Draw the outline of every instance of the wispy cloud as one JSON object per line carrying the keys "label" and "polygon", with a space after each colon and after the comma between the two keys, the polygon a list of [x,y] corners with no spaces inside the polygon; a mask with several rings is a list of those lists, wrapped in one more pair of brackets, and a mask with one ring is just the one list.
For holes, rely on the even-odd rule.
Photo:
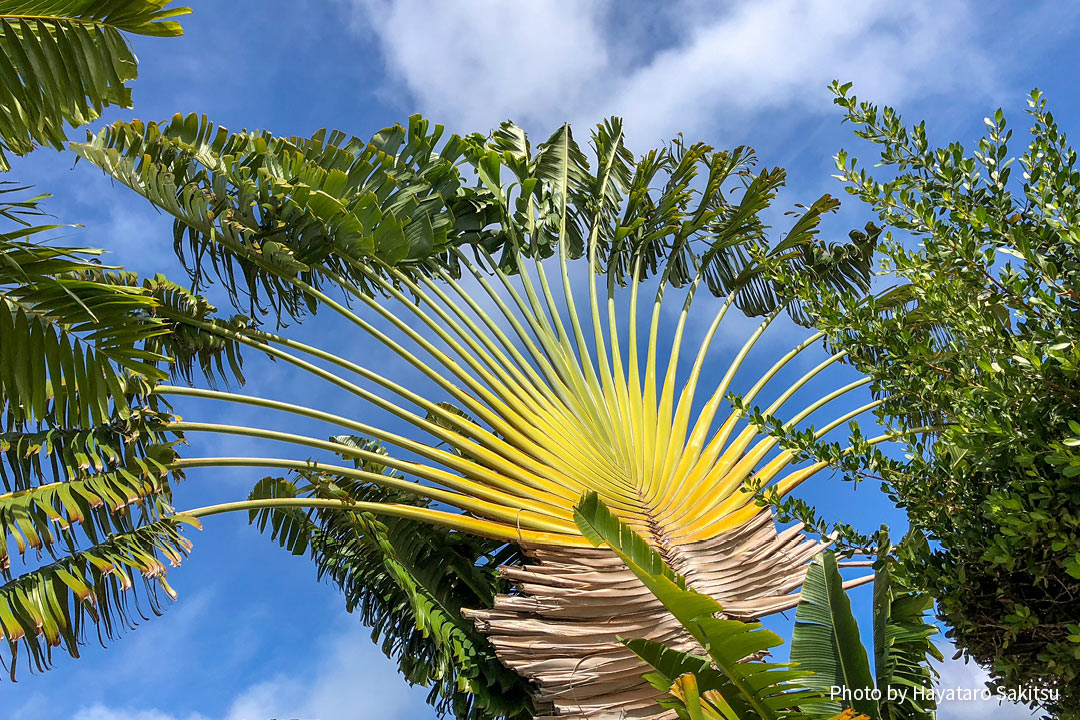
{"label": "wispy cloud", "polygon": [[[311,655],[318,659],[291,673],[281,672],[238,691],[232,700],[226,703],[228,709],[214,720],[266,720],[270,718],[295,718],[299,720],[337,720],[341,718],[354,718],[358,720],[389,720],[424,717],[430,713],[424,702],[426,690],[408,687],[390,664],[371,643],[365,630],[349,617],[348,624],[325,636]],[[171,713],[168,709],[115,706],[98,703],[78,710],[71,720],[212,720],[210,716],[194,713],[184,715]]]}
{"label": "wispy cloud", "polygon": [[98,704],[79,711],[71,720],[208,720],[204,715],[194,714],[183,716],[178,716],[157,710],[138,710],[126,707],[120,708],[112,708]]}
{"label": "wispy cloud", "polygon": [[995,80],[995,64],[978,42],[979,20],[970,3],[867,3],[854,0],[765,1],[756,3],[678,2],[664,12],[638,10],[604,0],[582,4],[562,0],[520,4],[485,0],[467,3],[435,3],[424,0],[350,0],[355,26],[378,39],[395,89],[406,89],[420,110],[463,130],[486,129],[509,117],[525,125],[547,127],[562,120],[591,121],[610,113],[626,116],[634,133],[648,143],[679,132],[699,132],[730,116],[745,118],[786,107],[822,112],[830,106],[824,87],[833,77],[854,80],[864,93],[898,102],[912,96],[955,91],[977,93],[989,91]]}
{"label": "wispy cloud", "polygon": [[418,717],[428,714],[424,704],[425,690],[408,687],[389,662],[377,656],[379,652],[371,643],[367,631],[354,625],[347,631],[324,642],[316,668],[294,675],[281,675],[249,688],[238,696],[231,706],[225,720],[265,720],[269,713],[306,720],[332,720],[349,717],[374,720]]}
{"label": "wispy cloud", "polygon": [[[992,699],[947,699],[939,705],[938,720],[1029,720],[1034,716],[1033,711],[1024,706],[1012,703],[1002,703]],[[947,659],[939,668],[940,674],[938,689],[944,692],[950,689],[961,691],[983,691],[989,679],[988,673],[976,664]],[[949,645],[941,649],[948,659],[955,651],[955,646]],[[961,697],[963,693],[958,691],[957,697]]]}
{"label": "wispy cloud", "polygon": [[438,116],[440,120],[472,129],[487,128],[512,115],[521,121],[532,119],[545,122],[560,110],[587,105],[592,84],[587,79],[608,74],[607,42],[602,27],[609,1],[583,3],[568,0],[534,3],[508,3],[497,0],[483,0],[467,3],[440,3],[421,0],[346,0],[355,8],[354,25],[360,32],[374,31],[395,84],[403,82],[423,111]]}

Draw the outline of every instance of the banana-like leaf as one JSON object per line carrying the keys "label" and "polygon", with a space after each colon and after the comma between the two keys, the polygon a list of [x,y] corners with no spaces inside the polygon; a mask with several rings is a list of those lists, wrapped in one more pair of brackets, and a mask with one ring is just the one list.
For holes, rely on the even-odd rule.
{"label": "banana-like leaf", "polygon": [[[69,427],[103,423],[108,414],[102,410],[110,399],[121,400],[124,370],[154,382],[167,376],[156,364],[167,358],[144,347],[152,338],[169,332],[164,322],[152,314],[159,304],[146,289],[136,286],[133,275],[102,266],[96,259],[101,250],[51,246],[36,238],[58,226],[34,224],[33,219],[44,214],[39,202],[47,196],[19,199],[25,188],[5,187],[0,205],[0,214],[7,222],[0,236],[0,404],[6,405],[13,422],[22,424],[37,422],[50,414]],[[128,408],[121,401],[116,410],[123,418]],[[88,392],[75,391],[82,384]]]}
{"label": "banana-like leaf", "polygon": [[[114,534],[92,548],[61,557],[0,586],[0,637],[7,641],[8,657],[3,661],[14,680],[22,649],[37,670],[44,670],[51,665],[53,648],[60,647],[76,658],[89,625],[96,626],[99,641],[110,640],[145,616],[145,610],[159,615],[164,602],[160,590],[171,600],[176,595],[166,581],[164,560],[175,566],[187,555],[191,543],[180,534],[181,525],[188,524],[198,527],[197,521],[182,516],[160,520],[129,532]],[[144,592],[136,591],[139,584],[144,585]],[[138,584],[134,575],[142,576]]]}
{"label": "banana-like leaf", "polygon": [[117,403],[116,412],[123,419],[131,412],[126,399],[124,370],[155,382],[167,376],[158,365],[169,358],[145,349],[146,342],[155,335],[168,331],[162,322],[143,314],[150,305],[145,294],[84,277],[68,276],[34,286],[16,287],[0,297],[0,403],[6,405],[15,422],[24,425],[43,422],[47,416],[55,417],[63,426],[74,427],[106,424],[111,416],[110,401]]}
{"label": "banana-like leaf", "polygon": [[215,307],[159,276],[142,284],[134,275],[98,264],[98,250],[51,246],[35,238],[55,226],[33,224],[34,217],[42,215],[39,197],[19,199],[20,188],[3,188],[0,216],[9,222],[0,235],[0,406],[4,411],[0,426],[0,446],[6,454],[6,462],[0,462],[0,476],[8,488],[27,489],[41,470],[40,455],[60,451],[52,457],[54,474],[62,466],[68,476],[73,467],[103,469],[123,461],[125,447],[139,449],[146,441],[163,442],[151,432],[151,425],[163,423],[169,415],[149,392],[172,371],[190,380],[192,367],[199,366],[209,383],[234,378],[242,382],[241,361],[236,343],[197,326],[214,320]]}
{"label": "banana-like leaf", "polygon": [[203,297],[195,294],[159,274],[143,281],[142,287],[158,303],[153,313],[165,321],[168,332],[155,335],[145,343],[145,350],[167,357],[170,376],[192,383],[196,367],[209,386],[228,385],[233,382],[243,385],[246,381],[243,372],[243,360],[239,344],[212,330],[217,326],[236,332],[243,332],[249,328],[250,322],[245,316],[235,316],[227,321],[215,317],[218,310]]}
{"label": "banana-like leaf", "polygon": [[661,644],[642,639],[628,640],[627,645],[656,670],[657,675],[649,679],[657,687],[666,691],[686,672],[694,673],[701,688],[717,692],[735,718],[769,720],[792,717],[823,701],[825,695],[806,688],[808,673],[791,665],[746,660],[782,644],[782,639],[759,624],[722,619],[723,608],[712,598],[687,588],[685,579],[674,572],[656,549],[609,510],[594,492],[585,495],[575,509],[575,520],[583,535],[598,547],[609,547],[674,616],[703,649],[707,658],[669,650]]}
{"label": "banana-like leaf", "polygon": [[264,297],[278,311],[295,316],[308,308],[308,301],[288,280],[298,277],[317,286],[324,280],[315,267],[323,265],[365,286],[368,280],[355,274],[345,259],[375,260],[410,271],[427,272],[428,264],[447,265],[446,249],[460,243],[469,228],[484,226],[483,212],[458,195],[462,183],[457,166],[464,144],[456,135],[441,143],[443,128],[414,115],[407,129],[393,125],[366,142],[336,131],[320,131],[310,138],[279,138],[265,132],[230,133],[202,117],[178,115],[168,124],[118,123],[71,147],[79,154],[174,216],[176,251],[188,264],[196,289],[205,284],[208,267],[213,269],[234,297],[246,292],[255,311]]}
{"label": "banana-like leaf", "polygon": [[885,529],[879,535],[879,558],[875,561],[874,602],[873,610],[875,670],[873,674],[846,596],[835,558],[830,551],[815,560],[804,583],[792,642],[791,657],[803,668],[815,672],[807,682],[817,688],[844,687],[851,689],[877,689],[880,699],[854,699],[851,703],[831,702],[819,708],[838,713],[842,705],[850,705],[852,710],[885,720],[932,720],[936,708],[931,691],[936,672],[930,663],[930,658],[943,659],[931,638],[939,630],[926,621],[926,614],[932,610],[933,601],[927,594],[909,591],[893,575],[893,558]]}
{"label": "banana-like leaf", "polygon": [[[597,547],[609,546],[651,590],[661,587],[657,578],[662,578],[680,590],[686,590],[686,580],[675,573],[660,554],[649,542],[610,511],[595,492],[587,492],[574,509],[574,521],[584,537]],[[716,601],[702,595],[699,615],[709,612],[721,612]]]}
{"label": "banana-like leaf", "polygon": [[844,687],[853,691],[851,703],[832,701],[820,708],[822,714],[839,713],[847,703],[856,711],[876,717],[882,715],[879,703],[868,695],[876,686],[867,655],[840,574],[833,552],[825,552],[813,562],[804,582],[791,645],[791,660],[801,668],[814,672],[806,683],[827,692],[831,687]]}
{"label": "banana-like leaf", "polygon": [[66,141],[64,125],[80,126],[95,121],[106,106],[131,107],[131,94],[128,83],[137,77],[136,59],[123,34],[127,33],[168,37],[182,34],[180,24],[170,19],[190,12],[186,7],[168,7],[172,0],[0,0],[0,172],[9,169],[5,151],[24,156],[39,144],[63,149]]}
{"label": "banana-like leaf", "polygon": [[[40,240],[57,226],[38,224],[43,196],[28,197],[24,188],[1,187],[0,196],[0,346],[0,480],[7,492],[0,495],[0,573],[8,582],[0,591],[0,631],[8,641],[11,674],[16,672],[19,648],[25,648],[37,669],[49,667],[52,648],[59,645],[76,657],[87,627],[96,624],[98,637],[108,638],[146,612],[131,604],[132,568],[146,576],[152,588],[165,587],[160,556],[175,562],[186,552],[186,542],[177,535],[171,509],[169,475],[175,475],[173,445],[182,435],[166,425],[173,419],[168,404],[154,393],[155,385],[172,371],[188,380],[199,367],[208,383],[242,377],[237,343],[200,327],[204,325],[239,326],[215,320],[213,305],[160,277],[142,283],[135,275],[98,263],[99,250],[53,246]],[[150,594],[148,610],[160,611],[157,595]],[[38,568],[42,551],[53,561]]]}
{"label": "banana-like leaf", "polygon": [[[62,481],[0,495],[0,573],[10,579],[9,548],[12,540],[21,556],[27,549],[52,551],[53,544],[62,538],[69,547],[76,541],[71,534],[73,526],[80,525],[91,542],[100,542],[102,534],[129,531],[137,524],[159,520],[169,498],[168,464],[175,456],[170,447],[158,446],[150,449],[146,457],[131,456],[131,465],[95,474],[86,474]],[[142,523],[132,520],[133,507],[141,508]]]}
{"label": "banana-like leaf", "polygon": [[[318,512],[286,507],[251,512],[251,521],[293,554],[311,554],[321,578],[327,578],[343,591],[349,612],[357,611],[387,656],[396,660],[404,677],[411,683],[432,688],[427,699],[438,711],[465,720],[531,717],[531,689],[523,679],[500,664],[490,643],[461,612],[462,607],[489,606],[502,585],[494,569],[511,558],[496,543],[440,528],[392,518],[378,519],[370,513]],[[306,483],[298,487],[290,478],[267,477],[254,488],[251,498],[315,497],[366,501],[419,503],[417,497],[322,473],[305,473]],[[379,451],[379,444],[367,438],[339,435],[334,441],[352,448]],[[356,467],[375,473],[392,472],[375,461],[356,460]]]}
{"label": "banana-like leaf", "polygon": [[[883,695],[882,720],[933,720],[936,716],[936,702],[931,691],[938,674],[929,659],[943,660],[942,654],[932,639],[940,630],[926,619],[933,609],[933,598],[925,593],[916,592],[905,586],[896,575],[887,533],[884,527],[879,534],[879,556],[875,563],[874,604],[874,643],[876,682]],[[927,541],[909,536],[899,544]]]}
{"label": "banana-like leaf", "polygon": [[160,277],[140,287],[136,276],[97,264],[98,250],[50,246],[30,237],[51,230],[54,226],[33,225],[27,216],[42,214],[37,197],[28,200],[6,199],[0,206],[0,215],[14,222],[0,234],[0,405],[6,405],[11,422],[18,428],[51,419],[61,426],[74,428],[108,424],[111,402],[119,419],[127,419],[131,409],[127,399],[135,377],[151,384],[168,376],[168,364],[178,358],[182,369],[197,359],[205,367],[214,355],[230,354],[230,375],[239,371],[234,349],[219,337],[207,336],[214,350],[193,341],[195,331],[185,327],[182,338],[175,333],[178,326],[161,316],[167,310],[187,320],[205,320],[215,308]]}
{"label": "banana-like leaf", "polygon": [[58,481],[74,478],[86,473],[101,473],[117,467],[125,467],[137,463],[139,458],[146,456],[150,446],[168,442],[166,430],[159,414],[138,407],[124,420],[114,417],[108,425],[85,428],[62,428],[46,427],[40,430],[0,432],[0,479],[6,490],[31,489],[42,478]]}
{"label": "banana-like leaf", "polygon": [[[560,246],[569,258],[581,257],[589,246],[596,255],[596,268],[617,283],[658,273],[677,287],[701,276],[714,295],[735,294],[735,304],[750,315],[765,315],[788,303],[771,279],[778,273],[810,275],[825,285],[847,289],[868,287],[873,242],[826,245],[817,239],[819,220],[839,204],[826,195],[805,210],[779,245],[769,248],[760,214],[786,180],[782,169],[752,171],[757,159],[749,147],[720,152],[703,143],[652,150],[635,163],[617,117],[601,123],[591,137],[598,164],[595,173],[566,125],[533,151],[522,129],[507,122],[490,136],[453,136],[441,143],[443,128],[414,115],[407,130],[397,125],[382,131],[366,143],[337,131],[321,131],[311,138],[278,138],[264,132],[231,133],[191,114],[166,124],[117,123],[71,148],[175,217],[175,247],[199,287],[211,266],[235,299],[247,294],[253,311],[264,297],[278,314],[294,315],[312,307],[285,278],[295,277],[319,286],[321,264],[366,289],[370,278],[354,274],[342,258],[376,260],[413,274],[444,268],[456,275],[459,263],[448,249],[468,245],[503,252],[499,266],[514,273],[519,256],[547,258]],[[520,194],[512,199],[500,181],[504,167],[517,178]],[[478,179],[478,187],[464,187],[458,165],[467,162]],[[743,185],[738,202],[729,199],[731,189]],[[707,178],[703,191],[696,187],[701,174]]]}

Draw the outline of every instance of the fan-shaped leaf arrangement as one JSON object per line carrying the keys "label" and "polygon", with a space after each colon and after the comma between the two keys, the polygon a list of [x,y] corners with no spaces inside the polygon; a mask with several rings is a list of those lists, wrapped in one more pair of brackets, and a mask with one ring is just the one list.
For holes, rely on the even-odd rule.
{"label": "fan-shaped leaf arrangement", "polygon": [[[297,317],[317,308],[333,312],[426,377],[424,389],[408,387],[328,348],[317,348],[252,323],[228,323],[160,309],[173,326],[263,353],[403,421],[417,430],[408,436],[369,422],[279,400],[210,389],[158,384],[154,396],[204,398],[208,420],[215,402],[239,403],[321,421],[386,447],[192,419],[165,423],[171,434],[216,433],[268,439],[295,450],[276,457],[184,457],[164,464],[171,473],[221,466],[264,468],[344,481],[331,492],[263,489],[256,498],[186,511],[177,518],[196,518],[234,510],[265,512],[293,548],[303,552],[283,513],[296,507],[426,523],[522,549],[528,561],[503,570],[517,588],[467,612],[504,664],[533,683],[537,711],[562,717],[655,717],[657,691],[642,678],[647,666],[616,637],[644,637],[678,647],[695,643],[615,554],[592,546],[574,523],[574,506],[593,492],[699,592],[712,596],[733,616],[751,618],[794,606],[809,560],[823,548],[793,527],[779,533],[771,516],[745,488],[770,482],[786,493],[822,467],[791,468],[792,455],[725,403],[737,373],[784,303],[768,279],[772,268],[813,274],[824,283],[847,286],[865,283],[867,248],[823,245],[815,238],[820,215],[836,206],[827,196],[804,211],[784,239],[769,246],[760,216],[784,178],[779,170],[755,171],[750,151],[716,152],[704,145],[673,145],[633,159],[616,119],[594,131],[592,165],[565,125],[533,151],[523,131],[507,123],[492,136],[440,139],[442,130],[414,117],[408,130],[392,127],[366,143],[335,133],[286,140],[263,133],[230,134],[196,118],[179,118],[170,125],[119,124],[75,147],[76,152],[177,218],[176,238],[199,284],[213,268],[235,297]],[[709,350],[733,308],[763,317],[719,379],[704,372]],[[688,321],[702,286],[718,297],[702,340],[680,367]],[[750,406],[787,364],[821,338],[814,334],[755,376],[741,399]],[[789,384],[763,412],[773,417],[817,375],[841,358],[835,355]],[[843,386],[785,417],[794,425],[864,382]],[[353,465],[309,460],[313,449],[355,460]],[[819,426],[826,434],[863,411],[861,407]],[[464,158],[478,182],[467,187],[457,169]],[[679,292],[673,315],[662,300]]]}

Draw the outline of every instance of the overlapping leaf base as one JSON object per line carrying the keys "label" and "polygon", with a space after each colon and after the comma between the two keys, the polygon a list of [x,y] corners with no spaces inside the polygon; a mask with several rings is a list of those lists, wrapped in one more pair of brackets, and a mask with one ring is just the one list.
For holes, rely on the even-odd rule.
{"label": "overlapping leaf base", "polygon": [[[677,621],[610,550],[529,546],[526,551],[536,562],[525,567],[506,567],[502,572],[514,581],[520,594],[498,596],[493,609],[467,612],[491,641],[503,662],[536,684],[538,708],[548,718],[615,718],[659,720],[676,717],[656,706],[657,691],[641,677],[650,669],[618,639],[648,638],[682,651],[703,652]],[[802,535],[798,525],[777,534],[771,511],[763,510],[748,524],[712,539],[663,549],[673,568],[685,575],[694,589],[714,596],[733,617],[752,618],[792,607],[797,598],[789,593],[800,586],[807,572],[807,562],[825,546]]]}

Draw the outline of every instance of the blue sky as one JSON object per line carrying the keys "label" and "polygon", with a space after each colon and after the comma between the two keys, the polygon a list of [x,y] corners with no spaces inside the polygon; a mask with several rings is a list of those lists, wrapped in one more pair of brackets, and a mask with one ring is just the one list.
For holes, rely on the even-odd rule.
{"label": "blue sky", "polygon": [[[643,150],[680,133],[718,146],[753,145],[765,163],[789,168],[791,185],[776,205],[781,209],[839,190],[831,158],[841,147],[872,157],[841,123],[825,88],[831,79],[853,80],[859,96],[898,107],[910,121],[926,118],[932,140],[973,140],[994,108],[1005,107],[1022,139],[1024,96],[1033,86],[1043,88],[1067,131],[1080,117],[1072,70],[1080,59],[1073,40],[1078,14],[1063,3],[806,1],[623,3],[607,0],[519,3],[404,0],[234,0],[228,3],[197,3],[180,40],[135,39],[141,63],[133,113],[112,112],[106,118],[166,119],[176,112],[199,112],[232,129],[265,128],[284,136],[332,126],[362,137],[418,111],[458,132],[485,131],[510,117],[541,138],[566,119],[583,131],[608,114],[624,116],[633,148]],[[169,575],[182,599],[166,613],[104,649],[89,645],[78,662],[60,659],[52,672],[0,685],[0,703],[15,720],[228,720],[432,717],[420,689],[406,687],[332,588],[316,583],[310,562],[284,554],[237,516],[208,520],[189,561]],[[48,207],[60,221],[85,225],[66,239],[111,250],[114,260],[142,273],[164,272],[176,279],[184,277],[171,252],[170,221],[69,155],[43,150],[15,163],[10,178],[56,195]],[[867,530],[903,520],[870,485],[856,491],[822,475],[802,492],[837,519],[846,519]],[[247,391],[354,414],[360,411],[337,393],[252,357]],[[376,369],[409,380],[397,363],[332,318],[319,316],[293,331],[346,357],[362,357]],[[259,472],[193,472],[176,494],[183,508],[245,496]],[[1028,717],[1023,710],[966,704],[943,709],[942,719]],[[198,438],[187,455],[250,454],[256,446],[220,438]],[[849,201],[841,214],[825,226],[826,233],[839,238],[868,218]],[[283,427],[282,420],[224,408],[217,421]],[[981,681],[977,668],[946,664],[946,684],[973,687]],[[717,342],[716,369],[748,324],[735,322]],[[791,344],[783,331],[763,345],[763,354]],[[194,417],[197,408],[181,405],[181,413]],[[791,627],[783,617],[773,627]]]}

